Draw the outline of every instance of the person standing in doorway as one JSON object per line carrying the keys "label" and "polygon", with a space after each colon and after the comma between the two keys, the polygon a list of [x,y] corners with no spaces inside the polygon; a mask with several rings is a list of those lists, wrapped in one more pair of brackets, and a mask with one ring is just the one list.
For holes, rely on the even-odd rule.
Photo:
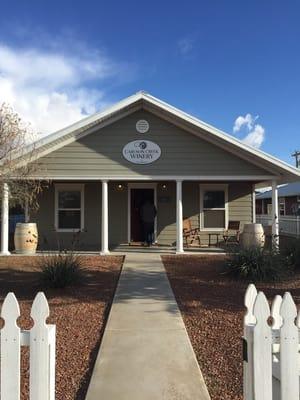
{"label": "person standing in doorway", "polygon": [[155,219],[157,212],[155,205],[149,199],[144,202],[141,208],[140,214],[143,227],[144,239],[145,244],[149,246],[154,243],[154,225]]}

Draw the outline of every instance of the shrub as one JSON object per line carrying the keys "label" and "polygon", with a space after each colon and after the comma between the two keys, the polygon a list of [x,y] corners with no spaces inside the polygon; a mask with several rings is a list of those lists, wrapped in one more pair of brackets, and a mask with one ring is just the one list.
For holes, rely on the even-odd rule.
{"label": "shrub", "polygon": [[280,279],[283,275],[287,274],[290,269],[290,265],[287,265],[286,258],[279,254],[265,250],[259,247],[254,247],[249,249],[241,249],[238,253],[233,255],[227,262],[226,267],[226,273],[238,279],[255,282],[264,281],[274,281]]}
{"label": "shrub", "polygon": [[44,256],[40,262],[39,260],[39,266],[41,270],[42,278],[42,282],[45,286],[55,288],[64,288],[67,286],[77,283],[82,277],[82,262],[81,257],[73,253],[61,253],[57,254]]}
{"label": "shrub", "polygon": [[300,239],[290,239],[285,245],[281,251],[282,254],[287,258],[289,263],[294,269],[299,270],[300,268]]}

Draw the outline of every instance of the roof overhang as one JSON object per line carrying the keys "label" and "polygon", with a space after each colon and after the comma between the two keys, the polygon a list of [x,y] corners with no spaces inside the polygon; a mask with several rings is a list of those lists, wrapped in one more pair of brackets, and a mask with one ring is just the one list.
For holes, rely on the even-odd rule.
{"label": "roof overhang", "polygon": [[[144,109],[159,116],[164,119],[209,142],[231,153],[236,155],[245,160],[264,169],[271,176],[277,179],[278,183],[285,183],[300,180],[300,170],[262,151],[250,146],[212,126],[168,104],[144,92],[139,92],[104,110],[45,137],[28,146],[21,153],[17,153],[13,156],[20,161],[19,165],[27,162],[26,155],[34,151],[34,156],[36,160],[87,135],[115,122],[120,119],[140,109]],[[260,186],[266,185],[267,181],[263,181]]]}

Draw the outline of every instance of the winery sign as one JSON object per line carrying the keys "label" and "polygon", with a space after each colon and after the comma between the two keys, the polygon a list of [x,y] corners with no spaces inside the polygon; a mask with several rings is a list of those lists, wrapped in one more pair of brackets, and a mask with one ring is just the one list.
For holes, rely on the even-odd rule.
{"label": "winery sign", "polygon": [[148,164],[152,163],[160,158],[161,154],[161,150],[159,146],[155,143],[151,141],[145,140],[136,140],[126,144],[123,149],[123,155],[125,159],[132,163],[137,164]]}

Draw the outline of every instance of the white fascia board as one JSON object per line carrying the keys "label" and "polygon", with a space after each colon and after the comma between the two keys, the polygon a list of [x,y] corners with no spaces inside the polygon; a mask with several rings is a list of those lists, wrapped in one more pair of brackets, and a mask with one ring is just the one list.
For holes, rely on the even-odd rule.
{"label": "white fascia board", "polygon": [[[28,153],[33,150],[38,151],[42,147],[49,145],[54,142],[63,138],[73,133],[74,134],[73,138],[67,138],[65,144],[65,141],[61,141],[59,145],[55,146],[55,150],[62,147],[67,143],[68,144],[77,139],[76,134],[79,130],[84,129],[86,130],[99,123],[103,120],[129,106],[142,99],[141,93],[137,93],[119,102],[104,110],[82,119],[79,121],[60,130],[46,136],[33,143],[29,144],[23,151],[21,155],[16,152],[14,158],[18,158],[20,156],[24,156]],[[52,148],[49,148],[47,153],[53,152]],[[38,158],[42,157],[39,154]],[[41,154],[44,155],[44,152]]]}
{"label": "white fascia board", "polygon": [[136,181],[191,181],[214,182],[225,182],[236,181],[243,182],[247,181],[254,182],[267,182],[271,180],[278,179],[280,177],[273,175],[228,175],[224,176],[214,175],[186,175],[182,176],[166,175],[147,175],[125,176],[88,176],[74,176],[70,175],[60,176],[54,176],[49,175],[45,176],[38,176],[26,177],[26,179],[51,180],[49,181],[129,181],[127,182]]}
{"label": "white fascia board", "polygon": [[[90,133],[88,128],[101,123],[101,121],[106,120],[126,108],[141,100],[147,102],[160,109],[185,121],[194,126],[204,130],[228,144],[241,149],[250,155],[271,164],[271,166],[281,169],[286,173],[291,174],[293,178],[300,177],[300,170],[262,151],[249,146],[237,139],[214,127],[152,96],[144,92],[139,92],[130,96],[105,110],[88,117],[61,130],[49,135],[42,139],[36,142],[28,148],[28,152],[34,148],[37,152],[37,158],[43,156],[76,140],[77,138],[76,133],[81,130],[80,138]],[[42,147],[49,145],[49,148],[39,154],[38,149]],[[58,140],[62,140],[51,148],[51,143]],[[26,150],[21,156],[26,155]],[[65,141],[62,139],[66,137]]]}
{"label": "white fascia board", "polygon": [[300,170],[280,160],[275,157],[255,148],[244,143],[238,139],[190,115],[152,96],[148,94],[143,94],[143,98],[147,100],[154,105],[168,112],[170,112],[176,116],[192,124],[197,126],[202,129],[211,133],[223,140],[235,146],[237,146],[247,152],[249,152],[258,157],[263,159],[268,162],[270,162],[280,168],[283,168],[293,174],[300,176]]}

